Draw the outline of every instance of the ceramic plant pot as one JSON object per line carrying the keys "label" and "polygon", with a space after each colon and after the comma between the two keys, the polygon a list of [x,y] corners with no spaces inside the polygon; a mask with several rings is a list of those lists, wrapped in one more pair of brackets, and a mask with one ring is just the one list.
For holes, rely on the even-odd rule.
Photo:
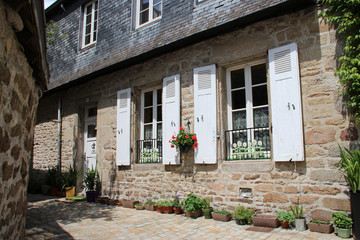
{"label": "ceramic plant pot", "polygon": [[235,219],[236,224],[239,225],[246,225],[247,223],[247,219]]}
{"label": "ceramic plant pot", "polygon": [[87,191],[86,194],[87,202],[95,202],[95,200],[97,196],[97,192],[95,191]]}
{"label": "ceramic plant pot", "polygon": [[203,213],[205,219],[211,219],[212,218],[211,213],[213,210],[212,208],[205,208],[207,209],[202,209],[202,213]]}
{"label": "ceramic plant pot", "polygon": [[337,226],[337,233],[339,237],[344,238],[349,238],[351,234],[351,229],[339,228]]}
{"label": "ceramic plant pot", "polygon": [[180,152],[185,153],[189,151],[190,150],[190,146],[188,145],[179,145],[179,148]]}
{"label": "ceramic plant pot", "polygon": [[257,214],[252,216],[253,225],[255,226],[268,227],[273,228],[277,228],[280,224],[279,220],[278,220],[276,215],[264,214]]}
{"label": "ceramic plant pot", "polygon": [[66,198],[75,196],[75,187],[65,187],[66,194]]}

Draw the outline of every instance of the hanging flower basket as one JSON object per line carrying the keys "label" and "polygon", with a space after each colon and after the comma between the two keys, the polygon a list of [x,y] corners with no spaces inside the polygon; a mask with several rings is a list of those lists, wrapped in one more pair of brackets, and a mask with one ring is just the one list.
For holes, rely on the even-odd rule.
{"label": "hanging flower basket", "polygon": [[172,148],[176,147],[180,152],[184,153],[188,152],[191,148],[195,148],[198,146],[196,134],[190,133],[185,133],[185,131],[183,127],[180,127],[179,133],[175,136],[175,134],[171,137],[173,138],[169,140],[169,144],[170,143]]}

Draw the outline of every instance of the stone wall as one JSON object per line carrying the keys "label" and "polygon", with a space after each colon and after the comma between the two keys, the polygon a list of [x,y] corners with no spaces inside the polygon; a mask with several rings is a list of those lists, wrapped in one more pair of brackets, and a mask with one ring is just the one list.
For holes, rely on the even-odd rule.
{"label": "stone wall", "polygon": [[[286,209],[299,199],[302,204],[308,217],[313,212],[339,210],[349,210],[348,194],[346,185],[337,169],[332,165],[339,160],[338,143],[348,147],[350,139],[345,138],[349,125],[349,121],[343,111],[337,80],[334,76],[337,52],[339,47],[335,37],[335,31],[318,18],[318,11],[314,7],[256,23],[249,26],[155,58],[146,62],[112,73],[73,87],[63,92],[64,121],[63,139],[68,139],[63,148],[63,156],[73,157],[80,167],[82,165],[83,127],[83,109],[88,105],[98,104],[97,127],[97,156],[101,177],[103,194],[116,198],[138,199],[143,202],[149,200],[169,199],[178,193],[182,198],[192,191],[202,197],[209,196],[214,207],[220,209],[232,209],[238,204],[266,211]],[[230,67],[259,60],[267,60],[267,50],[293,42],[297,43],[299,51],[306,160],[304,162],[276,163],[270,160],[244,161],[225,161],[224,132],[227,128],[226,87],[225,70]],[[214,165],[195,165],[192,153],[182,154],[180,166],[165,166],[161,164],[135,164],[135,140],[139,139],[140,113],[140,90],[162,85],[163,77],[180,74],[181,84],[181,121],[183,126],[188,120],[193,124],[193,68],[217,64],[218,118],[218,133],[220,137],[218,144],[218,163]],[[115,167],[116,143],[116,92],[129,86],[132,90],[131,146],[133,150],[131,156],[131,167]],[[241,188],[251,188],[254,195],[250,198],[240,198]],[[41,101],[48,102],[50,95]]]}
{"label": "stone wall", "polygon": [[25,216],[27,207],[26,192],[28,181],[28,175],[29,163],[31,155],[36,111],[41,91],[35,84],[35,80],[32,76],[32,71],[24,54],[22,46],[18,42],[14,32],[5,17],[5,13],[3,1],[0,1],[0,74],[1,78],[0,87],[0,187],[0,239],[24,239],[25,227]]}

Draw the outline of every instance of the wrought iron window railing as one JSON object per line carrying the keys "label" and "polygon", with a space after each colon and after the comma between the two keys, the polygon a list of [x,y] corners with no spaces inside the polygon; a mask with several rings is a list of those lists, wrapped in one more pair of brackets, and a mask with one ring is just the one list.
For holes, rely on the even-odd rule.
{"label": "wrought iron window railing", "polygon": [[260,127],[256,128],[248,128],[235,130],[231,130],[225,131],[226,153],[226,160],[239,160],[262,159],[269,159],[271,156],[271,152],[270,131],[269,127]]}
{"label": "wrought iron window railing", "polygon": [[150,139],[146,140],[139,140],[136,142],[137,148],[137,154],[136,163],[162,163],[162,139]]}

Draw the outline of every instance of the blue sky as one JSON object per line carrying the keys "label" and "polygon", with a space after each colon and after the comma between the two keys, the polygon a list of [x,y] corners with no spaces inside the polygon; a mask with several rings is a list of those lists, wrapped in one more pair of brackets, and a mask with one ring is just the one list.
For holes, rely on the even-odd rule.
{"label": "blue sky", "polygon": [[44,0],[44,7],[45,9],[50,6],[50,5],[56,1],[57,0]]}

